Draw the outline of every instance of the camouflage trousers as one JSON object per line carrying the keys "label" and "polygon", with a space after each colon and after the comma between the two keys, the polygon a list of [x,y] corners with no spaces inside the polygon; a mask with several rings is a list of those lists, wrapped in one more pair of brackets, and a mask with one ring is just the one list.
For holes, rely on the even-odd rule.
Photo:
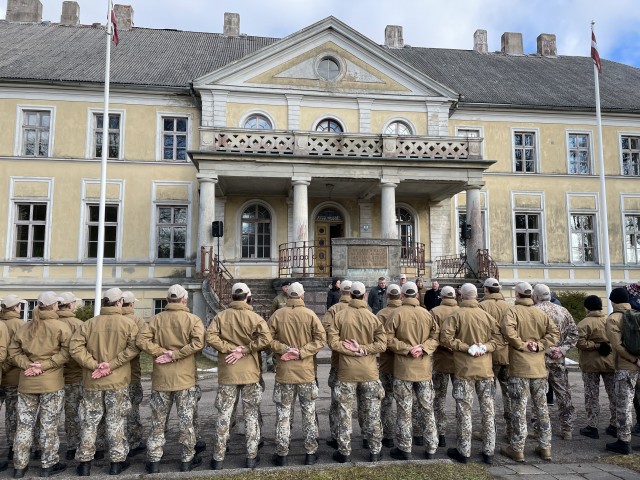
{"label": "camouflage trousers", "polygon": [[[336,368],[331,367],[329,373],[328,384],[331,390],[331,397],[329,415],[329,420],[330,432],[332,439],[337,439],[339,427],[339,402],[337,399],[335,391],[335,387],[338,381],[337,378],[338,373]],[[366,433],[366,426],[364,420],[362,408],[359,406],[362,400],[359,393],[357,393],[357,413],[358,423],[364,436]]]}
{"label": "camouflage trousers", "polygon": [[17,386],[6,386],[2,387],[5,397],[5,429],[8,447],[13,447],[18,418],[17,417],[17,403],[18,397]]}
{"label": "camouflage trousers", "polygon": [[247,458],[253,459],[257,457],[260,438],[259,409],[262,398],[263,391],[259,383],[243,385],[219,385],[214,407],[218,410],[218,418],[214,436],[213,459],[220,461],[224,460],[227,441],[229,437],[232,414],[237,397],[241,394],[242,398],[243,410],[245,424],[247,451]]}
{"label": "camouflage trousers", "polygon": [[171,406],[175,401],[179,426],[179,442],[182,447],[181,461],[186,462],[192,460],[195,454],[195,447],[196,439],[194,427],[193,416],[196,400],[195,386],[184,390],[169,392],[152,390],[150,400],[151,414],[151,429],[147,444],[147,457],[150,462],[159,462],[163,455],[163,447],[165,443],[165,426]]}
{"label": "camouflage trousers", "polygon": [[629,443],[631,439],[631,429],[633,421],[633,401],[640,376],[640,371],[622,370],[616,370],[614,376],[616,404],[616,414],[618,439]]}
{"label": "camouflage trousers", "polygon": [[394,381],[394,392],[397,408],[396,431],[396,437],[399,449],[405,452],[411,452],[413,428],[412,427],[412,413],[414,405],[414,396],[419,406],[419,410],[420,414],[423,418],[422,422],[423,428],[419,435],[414,435],[424,437],[426,453],[435,453],[438,443],[438,433],[436,429],[433,406],[434,394],[433,382],[431,380],[427,381],[413,382],[401,380],[396,378]]}
{"label": "camouflage trousers", "polygon": [[576,415],[575,408],[572,403],[567,370],[564,364],[554,363],[547,364],[548,374],[548,379],[554,393],[558,407],[558,411],[561,429],[562,432],[571,432]]}
{"label": "camouflage trousers", "polygon": [[143,442],[143,435],[144,431],[140,416],[140,405],[143,399],[143,391],[141,383],[131,383],[129,386],[129,396],[131,404],[131,408],[127,417],[126,434],[131,449],[139,447]]}
{"label": "camouflage trousers", "polygon": [[597,428],[599,423],[600,407],[599,401],[600,387],[600,377],[602,377],[603,382],[609,401],[609,408],[610,412],[609,425],[616,426],[616,404],[614,372],[607,373],[599,372],[583,372],[582,377],[584,385],[585,408],[587,419],[587,425],[591,427]]}
{"label": "camouflage trousers", "polygon": [[385,392],[385,396],[381,402],[381,417],[383,432],[383,438],[391,439],[395,437],[395,427],[396,415],[393,406],[394,401],[393,388],[393,382],[394,378],[392,374],[381,371],[379,374],[380,380]]}
{"label": "camouflage trousers", "polygon": [[512,407],[512,425],[511,446],[514,451],[521,452],[524,450],[525,442],[527,435],[527,421],[526,412],[529,396],[531,396],[533,405],[532,412],[537,420],[538,441],[541,448],[551,448],[551,427],[546,398],[548,386],[547,378],[533,378],[511,377],[509,379],[508,389]]}
{"label": "camouflage trousers", "polygon": [[288,455],[289,451],[291,425],[290,423],[296,396],[299,400],[302,417],[302,426],[305,440],[304,445],[307,454],[312,454],[316,452],[318,447],[317,439],[318,435],[318,426],[316,418],[316,400],[318,396],[318,385],[314,382],[303,384],[283,384],[276,382],[274,386],[273,398],[276,408],[276,430],[275,434],[276,454],[282,456]]}
{"label": "camouflage trousers", "polygon": [[83,394],[83,386],[80,381],[79,383],[65,384],[64,389],[64,403],[65,429],[67,445],[67,450],[77,449],[79,445],[81,429],[79,409]]}
{"label": "camouflage trousers", "polygon": [[446,408],[446,397],[449,380],[453,383],[454,379],[454,375],[449,373],[444,373],[433,371],[432,378],[434,393],[433,408],[437,431],[438,435],[444,435],[446,432],[447,421]]}
{"label": "camouflage trousers", "polygon": [[494,382],[494,404],[495,402],[495,395],[497,395],[497,384],[499,384],[502,395],[503,407],[503,417],[505,421],[505,434],[508,439],[511,435],[512,429],[512,407],[510,398],[508,393],[509,365],[501,365],[493,364]]}
{"label": "camouflage trousers", "polygon": [[471,454],[472,426],[472,413],[474,392],[477,395],[482,419],[482,428],[481,432],[483,445],[482,452],[488,455],[493,455],[495,448],[495,418],[494,405],[495,387],[493,378],[478,380],[468,380],[454,377],[453,384],[453,397],[456,401],[456,413],[457,423],[456,430],[458,451],[468,458]]}
{"label": "camouflage trousers", "polygon": [[347,455],[351,455],[352,412],[357,398],[358,402],[358,410],[362,415],[362,428],[363,438],[368,440],[370,452],[376,454],[381,451],[382,429],[380,414],[381,401],[384,397],[384,388],[379,380],[364,382],[349,382],[337,381],[335,390],[339,408],[339,420],[337,441],[340,453]]}
{"label": "camouflage trousers", "polygon": [[42,448],[42,468],[48,468],[57,463],[59,459],[58,453],[59,445],[58,425],[64,404],[64,389],[54,392],[39,394],[30,394],[18,393],[17,410],[18,420],[14,444],[14,469],[21,469],[26,468],[29,462],[36,424],[40,423],[40,444]]}
{"label": "camouflage trousers", "polygon": [[105,426],[105,434],[109,448],[110,462],[122,462],[126,460],[129,450],[129,446],[125,432],[127,416],[131,407],[128,392],[128,386],[115,390],[98,391],[85,389],[80,409],[80,414],[82,426],[82,433],[79,447],[76,453],[76,460],[81,462],[92,461],[96,450],[96,438],[98,431],[98,426],[104,418]]}
{"label": "camouflage trousers", "polygon": [[[198,404],[202,396],[202,391],[200,386],[197,383],[194,388],[195,388],[195,397],[196,401],[194,406],[193,415],[193,422],[196,439],[200,438],[200,434],[198,408]],[[171,411],[173,404],[173,400],[174,399],[170,398],[167,410],[167,414],[165,424],[165,434],[169,429],[169,422]]]}

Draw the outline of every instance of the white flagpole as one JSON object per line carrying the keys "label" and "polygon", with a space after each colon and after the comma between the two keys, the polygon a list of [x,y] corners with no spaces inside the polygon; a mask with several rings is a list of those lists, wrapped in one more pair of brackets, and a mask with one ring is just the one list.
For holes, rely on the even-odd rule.
{"label": "white flagpole", "polygon": [[[594,61],[593,69],[594,73],[596,113],[598,136],[598,150],[599,168],[600,190],[600,214],[603,243],[605,283],[606,287],[606,295],[608,296],[612,289],[610,257],[608,223],[608,215],[606,193],[603,140],[600,100],[599,83],[599,73]],[[609,314],[612,312],[611,302],[608,302],[607,310]],[[594,23],[592,20],[591,26],[593,34],[594,28]]]}
{"label": "white flagpole", "polygon": [[102,147],[101,168],[100,189],[99,212],[97,255],[94,315],[99,316],[102,296],[102,285],[104,254],[105,218],[106,189],[107,167],[107,163],[109,147],[108,124],[109,126],[109,105],[110,83],[110,61],[111,37],[113,28],[111,20],[112,2],[108,0],[106,47],[106,56],[104,96],[104,103],[102,129]]}

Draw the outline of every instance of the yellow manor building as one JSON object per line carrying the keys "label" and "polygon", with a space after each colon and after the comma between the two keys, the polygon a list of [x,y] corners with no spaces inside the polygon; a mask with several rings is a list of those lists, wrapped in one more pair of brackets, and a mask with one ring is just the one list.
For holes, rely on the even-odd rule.
{"label": "yellow manor building", "polygon": [[104,285],[134,290],[144,316],[160,309],[169,284],[182,283],[192,292],[194,312],[205,315],[208,288],[204,274],[215,268],[221,277],[267,282],[290,276],[320,278],[324,294],[331,275],[350,267],[373,286],[379,273],[453,279],[457,270],[482,277],[495,273],[507,287],[519,280],[548,283],[555,290],[578,290],[605,296],[601,215],[608,216],[613,285],[631,284],[640,279],[640,69],[605,60],[600,79],[608,212],[600,210],[593,70],[591,58],[557,55],[555,35],[540,34],[535,53],[524,53],[521,33],[503,33],[501,52],[488,52],[487,31],[477,29],[467,51],[404,45],[401,26],[387,26],[382,46],[332,16],[281,39],[240,34],[240,16],[225,13],[223,34],[133,27],[131,6],[116,5],[120,43],[111,50],[111,97],[109,119],[103,119],[105,26],[80,24],[78,3],[64,2],[60,24],[42,20],[39,0],[9,0],[6,20],[0,22],[0,211],[0,297],[11,292],[32,300],[43,290],[70,291],[90,302],[95,282],[101,149],[108,148]]}

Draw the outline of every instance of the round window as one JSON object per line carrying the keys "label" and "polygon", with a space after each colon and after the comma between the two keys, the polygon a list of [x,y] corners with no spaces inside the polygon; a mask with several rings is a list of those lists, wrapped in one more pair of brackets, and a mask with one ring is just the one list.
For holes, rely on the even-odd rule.
{"label": "round window", "polygon": [[340,72],[340,66],[337,60],[331,57],[324,57],[318,64],[318,68],[317,66],[319,76],[325,80],[329,81],[333,81],[339,76]]}

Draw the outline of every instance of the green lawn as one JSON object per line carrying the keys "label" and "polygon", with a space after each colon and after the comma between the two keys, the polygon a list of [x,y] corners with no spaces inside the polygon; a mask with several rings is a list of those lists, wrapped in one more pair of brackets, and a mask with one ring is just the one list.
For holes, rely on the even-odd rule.
{"label": "green lawn", "polygon": [[[148,354],[142,351],[140,355],[141,370],[143,376],[150,376],[152,371],[153,365],[153,358]],[[197,368],[202,369],[208,369],[216,366],[218,364],[216,362],[212,361],[200,353],[196,357]]]}
{"label": "green lawn", "polygon": [[249,472],[243,471],[237,474],[233,474],[197,477],[200,479],[233,480],[240,478],[244,480],[297,480],[303,477],[307,480],[417,480],[427,478],[431,480],[488,480],[492,478],[483,465],[477,464],[427,464],[419,465],[409,464],[404,463],[400,465],[386,465],[382,466],[373,464],[369,467],[337,467],[322,469],[315,468],[311,469],[282,469],[267,471],[256,470]]}
{"label": "green lawn", "polygon": [[617,455],[606,457],[599,459],[604,463],[614,464],[620,466],[628,468],[635,471],[640,472],[640,454],[633,454],[629,455]]}

